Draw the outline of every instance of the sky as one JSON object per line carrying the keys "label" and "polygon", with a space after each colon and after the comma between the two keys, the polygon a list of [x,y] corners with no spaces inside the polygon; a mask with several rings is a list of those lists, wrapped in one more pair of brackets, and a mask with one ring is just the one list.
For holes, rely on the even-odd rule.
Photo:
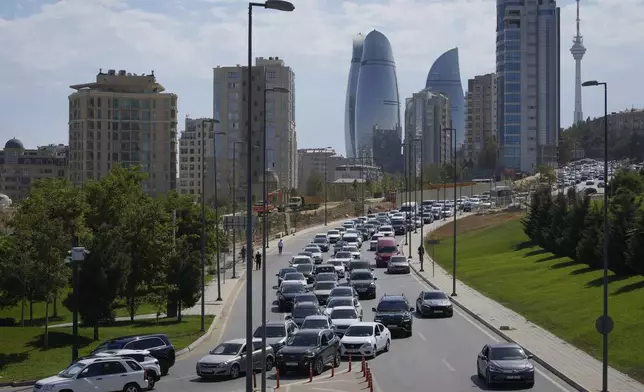
{"label": "sky", "polygon": [[[179,97],[180,117],[212,117],[212,67],[245,64],[247,47],[247,0],[0,0],[0,142],[17,136],[27,148],[54,143],[67,143],[68,96],[72,91],[70,85],[94,81],[99,69],[125,69],[129,72],[144,73],[154,70],[158,81]],[[395,56],[401,102],[424,87],[427,74],[434,60],[448,49],[458,47],[464,89],[468,78],[495,71],[495,0],[294,0],[295,12],[287,13],[255,8],[253,20],[254,57],[279,56],[296,74],[296,125],[298,148],[332,147],[344,155],[344,107],[353,36],[376,28],[390,39]],[[642,107],[644,20],[644,0],[581,0],[582,33],[587,51],[583,61],[582,79],[597,79],[609,83],[609,111]],[[561,58],[562,128],[572,123],[574,101],[574,61],[569,51],[575,31],[575,0],[558,0],[561,11]],[[599,88],[584,88],[583,93],[584,117],[603,116],[603,95]]]}

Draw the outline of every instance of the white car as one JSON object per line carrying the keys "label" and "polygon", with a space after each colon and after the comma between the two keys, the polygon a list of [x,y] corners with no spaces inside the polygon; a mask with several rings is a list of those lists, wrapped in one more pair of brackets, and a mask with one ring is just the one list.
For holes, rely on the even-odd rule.
{"label": "white car", "polygon": [[384,237],[384,234],[380,232],[379,232],[377,233],[376,233],[371,237],[370,242],[369,250],[372,251],[373,251],[377,250],[378,240],[380,238]]}
{"label": "white car", "polygon": [[297,266],[299,264],[313,264],[313,260],[310,257],[301,255],[297,255],[292,258],[292,259],[290,263],[293,267]]}
{"label": "white car", "polygon": [[161,374],[161,368],[158,359],[151,356],[149,351],[143,350],[117,349],[119,350],[108,350],[96,353],[92,356],[99,358],[104,357],[123,357],[127,359],[133,359],[141,365],[145,369],[148,382],[148,387],[150,390],[154,389],[155,383],[160,380]]}
{"label": "white car", "polygon": [[92,357],[79,360],[68,367],[57,375],[40,380],[34,384],[34,391],[52,391],[56,392],[63,391],[111,391],[138,392],[149,387],[146,378],[146,372],[141,365],[132,359],[117,357]]}
{"label": "white car", "polygon": [[360,252],[357,246],[353,245],[354,246],[343,246],[342,251],[345,251],[350,252],[352,260],[353,259],[360,259]]}
{"label": "white car", "polygon": [[307,285],[307,280],[305,276],[300,272],[293,272],[291,273],[287,273],[283,278],[281,283],[280,288],[284,286],[286,284],[291,284],[294,282],[302,285],[306,287]]}
{"label": "white car", "polygon": [[341,339],[340,350],[342,356],[355,355],[359,356],[364,355],[367,357],[376,357],[378,353],[382,351],[386,352],[389,351],[391,342],[391,332],[383,324],[374,322],[359,322],[353,324],[346,330],[344,335]]}
{"label": "white car", "polygon": [[363,315],[363,309],[357,297],[341,297],[335,296],[337,297],[330,297],[327,301],[326,307],[324,311],[329,316],[335,307],[345,306],[345,307],[349,306],[353,306],[356,310],[356,311],[361,319]]}
{"label": "white car", "polygon": [[334,258],[328,260],[327,263],[333,265],[336,273],[337,273],[339,278],[344,278],[346,273],[345,265],[341,259]]}
{"label": "white car", "polygon": [[379,228],[379,233],[383,234],[383,236],[388,237],[394,237],[395,235],[395,233],[393,227],[390,225],[384,225]]}
{"label": "white car", "polygon": [[329,242],[333,244],[339,240],[341,236],[340,232],[341,231],[333,229],[335,230],[329,230],[326,235]]}
{"label": "white car", "polygon": [[317,245],[313,244],[308,244],[304,249],[305,252],[310,252],[312,253],[312,257],[315,264],[319,264],[322,263],[323,259],[322,252],[320,248]]}
{"label": "white car", "polygon": [[334,260],[339,260],[344,264],[345,268],[347,267],[353,258],[352,253],[348,251],[341,250],[336,253]]}
{"label": "white car", "polygon": [[355,306],[335,306],[329,315],[333,323],[332,328],[336,335],[342,337],[347,329],[352,325],[360,321],[360,317],[357,312]]}

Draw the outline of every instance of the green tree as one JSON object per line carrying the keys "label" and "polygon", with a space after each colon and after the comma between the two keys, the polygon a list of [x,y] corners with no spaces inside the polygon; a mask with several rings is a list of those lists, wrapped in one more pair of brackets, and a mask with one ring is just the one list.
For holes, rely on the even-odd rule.
{"label": "green tree", "polygon": [[484,169],[488,170],[492,170],[496,169],[498,153],[498,145],[495,138],[492,136],[486,136],[484,140],[483,147],[480,152],[478,158],[478,167]]}
{"label": "green tree", "polygon": [[644,210],[639,209],[636,214],[631,230],[629,232],[629,236],[627,244],[628,248],[627,262],[627,266],[634,272],[641,275],[644,275]]}
{"label": "green tree", "polygon": [[570,188],[567,196],[570,207],[565,218],[565,229],[563,233],[563,237],[564,241],[562,247],[565,255],[574,259],[576,258],[576,250],[581,238],[584,227],[584,223],[590,207],[590,197],[579,193],[574,188]]}
{"label": "green tree", "polygon": [[566,219],[568,212],[568,198],[562,193],[558,193],[550,206],[549,219],[550,224],[545,231],[545,235],[546,249],[560,256],[566,255],[564,247],[565,243]]}
{"label": "green tree", "polygon": [[553,183],[556,179],[555,169],[550,166],[546,165],[537,165],[536,170],[536,171],[540,176],[541,181],[544,182]]}
{"label": "green tree", "polygon": [[616,273],[625,274],[630,272],[627,263],[629,251],[628,250],[628,241],[629,233],[634,224],[634,220],[637,212],[640,208],[641,202],[636,200],[634,194],[629,190],[623,188],[612,198],[609,207],[609,252],[610,268]]}
{"label": "green tree", "polygon": [[593,268],[598,268],[602,263],[602,256],[603,236],[601,235],[603,226],[602,221],[602,211],[596,204],[592,204],[586,217],[580,239],[576,249],[576,260],[587,264]]}
{"label": "green tree", "polygon": [[324,184],[324,177],[319,171],[313,170],[310,175],[306,182],[306,194],[309,196],[319,196],[323,190]]}
{"label": "green tree", "polygon": [[606,191],[610,194],[614,194],[618,193],[622,190],[627,190],[634,194],[640,194],[644,193],[644,177],[637,172],[627,169],[620,169],[616,171],[614,178],[608,183]]}
{"label": "green tree", "polygon": [[33,321],[33,300],[34,296],[37,292],[38,282],[33,259],[21,247],[15,236],[0,236],[0,308],[5,307],[12,307],[19,303],[21,307],[20,323],[21,327],[25,325],[25,317],[26,303],[28,298],[32,300],[29,301],[29,307],[30,321]]}

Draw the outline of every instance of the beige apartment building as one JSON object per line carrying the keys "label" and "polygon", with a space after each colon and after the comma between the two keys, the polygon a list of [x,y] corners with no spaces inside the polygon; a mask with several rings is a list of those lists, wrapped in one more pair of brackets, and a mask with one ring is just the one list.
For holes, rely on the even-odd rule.
{"label": "beige apartment building", "polygon": [[[202,188],[202,178],[205,185],[203,190],[206,202],[214,202],[214,170],[212,169],[214,161],[214,149],[213,140],[214,136],[212,120],[205,118],[194,119],[187,117],[185,119],[185,129],[181,134],[179,141],[179,193],[195,195],[201,198]],[[226,194],[218,195],[221,200],[228,197],[228,191]]]}
{"label": "beige apartment building", "polygon": [[[267,169],[276,173],[278,187],[282,189],[290,189],[296,186],[298,177],[295,113],[295,76],[293,70],[279,57],[259,58],[251,70],[253,81],[251,125],[252,151],[251,164],[253,201],[261,201],[263,173],[263,152],[266,151]],[[232,189],[234,194],[230,196],[240,202],[246,201],[247,134],[247,94],[248,72],[246,66],[214,67],[214,117],[220,121],[215,126],[215,152],[217,160],[217,189]],[[266,146],[264,142],[264,128],[266,132]],[[274,173],[269,173],[273,179]]]}
{"label": "beige apartment building", "polygon": [[483,149],[486,138],[496,138],[497,118],[497,85],[496,74],[492,73],[490,74],[480,75],[468,80],[468,89],[466,96],[467,115],[466,120],[465,155],[466,159],[471,160],[476,164],[478,161],[480,153]]}
{"label": "beige apartment building", "polygon": [[70,178],[78,187],[87,181],[99,179],[108,174],[115,164],[120,164],[126,167],[139,165],[148,176],[143,185],[145,191],[153,195],[161,195],[177,188],[177,95],[170,93],[164,93],[165,88],[157,82],[154,74],[141,74],[129,73],[124,70],[109,70],[106,74],[101,70],[96,77],[97,81],[69,86],[77,91],[69,95],[69,118]]}
{"label": "beige apartment building", "polygon": [[336,180],[336,167],[347,164],[349,159],[337,154],[333,148],[328,147],[326,148],[320,148],[300,149],[297,151],[298,157],[298,181],[297,189],[302,192],[306,191],[307,182],[312,173],[316,172],[323,176],[326,174],[326,179],[329,184]]}
{"label": "beige apartment building", "polygon": [[13,203],[18,203],[27,197],[31,188],[35,181],[45,178],[66,178],[68,173],[68,161],[69,147],[62,145],[56,145],[40,146],[35,149],[25,149],[21,141],[14,138],[6,142],[4,150],[0,151],[0,193],[9,197]]}

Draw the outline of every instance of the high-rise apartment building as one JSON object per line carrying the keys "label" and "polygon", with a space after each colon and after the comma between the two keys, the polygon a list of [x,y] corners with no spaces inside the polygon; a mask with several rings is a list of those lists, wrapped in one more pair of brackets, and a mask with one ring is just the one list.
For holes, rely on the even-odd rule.
{"label": "high-rise apartment building", "polygon": [[413,147],[408,156],[415,162],[417,173],[420,173],[421,161],[425,166],[451,161],[453,157],[452,134],[448,129],[452,123],[451,117],[452,111],[451,101],[447,95],[432,92],[428,87],[412,95],[412,97],[406,99],[405,108],[405,140],[406,144],[412,143]]}
{"label": "high-rise apartment building", "polygon": [[[185,117],[185,129],[181,134],[179,141],[179,193],[196,195],[200,197],[203,185],[204,200],[210,203],[214,201],[214,170],[212,170],[214,161],[214,149],[213,142],[214,134],[212,121],[209,119],[194,119]],[[220,200],[227,199],[229,195],[228,192],[218,196]]]}
{"label": "high-rise apartment building", "polygon": [[4,194],[15,203],[23,200],[27,197],[32,186],[37,180],[47,178],[66,178],[68,174],[68,147],[63,145],[56,145],[40,146],[35,149],[25,149],[22,142],[17,139],[13,138],[6,142],[4,150],[0,151],[0,194]]}
{"label": "high-rise apartment building", "polygon": [[497,117],[496,105],[497,103],[497,91],[496,74],[490,74],[480,75],[468,80],[468,90],[466,96],[466,108],[467,106],[465,149],[465,159],[470,160],[476,163],[483,148],[486,141],[490,142],[496,139]]}
{"label": "high-rise apartment building", "polygon": [[[263,175],[263,152],[266,151],[266,167],[277,175],[278,187],[282,189],[290,189],[296,187],[298,183],[297,148],[295,124],[295,74],[279,57],[259,58],[251,69],[253,86],[251,122],[253,151],[251,156],[252,190],[254,202],[261,200]],[[234,189],[235,194],[230,196],[240,202],[246,200],[246,172],[248,131],[247,94],[248,72],[247,67],[238,65],[229,67],[214,67],[214,118],[220,120],[215,126],[215,148],[217,160],[218,188],[223,189]],[[266,128],[266,144],[264,147],[264,128]]]}
{"label": "high-rise apartment building", "polygon": [[397,126],[394,128],[384,129],[374,125],[373,134],[373,164],[381,169],[382,172],[391,174],[396,173],[402,173],[404,169],[401,144],[402,126]]}
{"label": "high-rise apartment building", "polygon": [[560,126],[560,13],[555,0],[497,0],[496,56],[497,90],[497,133],[501,148],[500,152],[501,162],[505,168],[525,172],[533,172],[538,164],[554,165],[556,161],[556,148]]}
{"label": "high-rise apartment building", "polygon": [[298,149],[298,189],[305,192],[308,179],[312,173],[316,172],[323,176],[326,176],[326,183],[332,183],[335,179],[336,167],[347,164],[349,159],[337,154],[334,149],[327,147],[328,148]]}
{"label": "high-rise apartment building", "polygon": [[69,124],[70,176],[73,183],[79,186],[90,180],[96,180],[108,174],[117,163],[123,166],[140,166],[142,172],[147,174],[147,179],[143,181],[143,189],[153,195],[160,195],[176,189],[177,173],[177,95],[170,93],[164,93],[165,88],[157,82],[153,72],[147,75],[128,73],[124,70],[110,70],[106,73],[99,71],[95,82],[69,86],[77,92],[69,94]]}

